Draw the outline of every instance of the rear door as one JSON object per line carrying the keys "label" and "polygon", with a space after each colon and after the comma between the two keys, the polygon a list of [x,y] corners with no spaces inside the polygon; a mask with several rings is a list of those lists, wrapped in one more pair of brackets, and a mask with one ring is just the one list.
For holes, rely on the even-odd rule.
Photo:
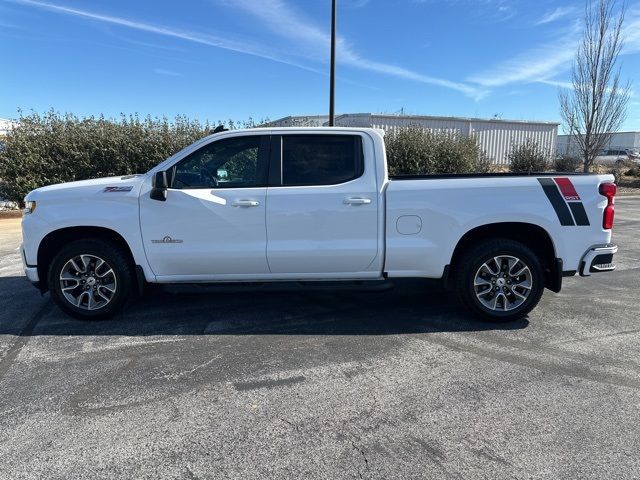
{"label": "rear door", "polygon": [[378,250],[378,200],[373,163],[365,165],[362,136],[358,134],[323,134],[291,134],[272,137],[266,218],[267,230],[267,255],[270,271],[274,274],[285,274],[291,277],[334,274],[338,277],[364,277],[376,258]]}

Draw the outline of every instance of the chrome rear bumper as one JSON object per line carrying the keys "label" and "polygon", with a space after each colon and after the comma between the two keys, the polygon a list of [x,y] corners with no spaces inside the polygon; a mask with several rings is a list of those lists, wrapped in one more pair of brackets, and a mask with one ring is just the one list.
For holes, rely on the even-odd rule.
{"label": "chrome rear bumper", "polygon": [[595,246],[588,250],[583,257],[580,264],[580,276],[589,276],[593,273],[612,271],[616,268],[613,257],[618,252],[618,246],[613,244]]}

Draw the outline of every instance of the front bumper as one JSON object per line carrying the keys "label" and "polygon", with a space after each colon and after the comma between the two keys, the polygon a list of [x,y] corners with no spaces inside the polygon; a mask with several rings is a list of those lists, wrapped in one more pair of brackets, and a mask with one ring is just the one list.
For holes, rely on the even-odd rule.
{"label": "front bumper", "polygon": [[618,252],[618,246],[613,244],[595,246],[589,249],[582,258],[579,272],[581,276],[589,276],[593,273],[596,273],[612,271],[616,268],[613,257]]}
{"label": "front bumper", "polygon": [[24,247],[21,246],[21,255],[23,266],[24,271],[27,278],[30,282],[37,285],[39,282],[39,277],[38,270],[37,266],[28,265],[26,258]]}
{"label": "front bumper", "polygon": [[25,267],[24,270],[25,274],[27,278],[30,282],[35,284],[39,283],[39,280],[38,271],[37,267]]}

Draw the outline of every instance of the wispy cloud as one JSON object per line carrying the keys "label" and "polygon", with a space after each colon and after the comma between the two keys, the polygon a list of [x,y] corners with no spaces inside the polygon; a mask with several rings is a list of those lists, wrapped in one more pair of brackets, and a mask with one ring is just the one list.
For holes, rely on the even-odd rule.
{"label": "wispy cloud", "polygon": [[[265,42],[234,39],[197,31],[173,28],[168,26],[139,21],[46,2],[38,0],[11,0],[17,3],[57,13],[170,37],[267,59],[324,75],[324,71],[309,65],[315,62],[327,62],[328,35],[295,11],[293,6],[286,4],[281,0],[248,0],[243,2],[225,1],[228,6],[237,7],[262,19],[271,31],[281,36],[301,42],[302,51],[296,52],[300,55],[283,55],[280,51],[264,46]],[[486,94],[483,90],[467,84],[429,76],[398,66],[368,59],[360,56],[343,39],[339,39],[339,61],[344,64],[361,69],[455,90],[477,99]],[[367,1],[354,1],[354,6],[364,6]]]}
{"label": "wispy cloud", "polygon": [[180,77],[182,76],[182,73],[177,72],[160,68],[155,68],[153,72],[159,75],[169,76]]}
{"label": "wispy cloud", "polygon": [[348,7],[353,8],[361,8],[369,4],[371,0],[348,0],[345,2]]}
{"label": "wispy cloud", "polygon": [[536,22],[536,25],[541,25],[551,23],[562,18],[574,13],[576,10],[576,8],[572,6],[566,6],[562,7],[557,7],[556,9],[549,11],[541,18]]}
{"label": "wispy cloud", "polygon": [[500,22],[508,20],[515,16],[518,12],[514,0],[410,0],[413,4],[440,4],[444,3],[451,7],[459,7],[467,9],[483,19],[496,22]]}
{"label": "wispy cloud", "polygon": [[568,89],[572,89],[573,85],[571,81],[556,80],[546,79],[542,79],[537,81],[537,83],[541,83],[547,85],[554,86],[559,88]]}
{"label": "wispy cloud", "polygon": [[470,77],[469,81],[476,83],[486,88],[493,88],[515,83],[530,83],[551,79],[568,70],[572,63],[579,40],[577,28],[572,28],[570,32],[559,38],[554,39],[554,41],[526,51],[491,68]]}
{"label": "wispy cloud", "polygon": [[514,83],[528,83],[548,79],[569,69],[575,53],[575,46],[570,47],[554,45],[547,45],[524,53],[499,65],[495,68],[472,76],[469,80],[487,88],[499,87]]}
{"label": "wispy cloud", "polygon": [[266,59],[311,71],[318,72],[316,69],[297,63],[259,45],[246,41],[233,40],[206,33],[173,28],[161,25],[137,21],[121,17],[102,14],[75,8],[33,0],[13,0],[14,2],[58,13],[119,26],[175,38],[186,41],[232,51]]}
{"label": "wispy cloud", "polygon": [[631,54],[640,52],[640,5],[627,11],[626,19],[626,23],[624,30],[625,46],[623,52],[625,54]]}
{"label": "wispy cloud", "polygon": [[[274,34],[292,41],[299,54],[311,59],[320,59],[324,62],[328,61],[328,51],[329,37],[327,33],[315,25],[300,13],[296,11],[295,7],[280,0],[248,0],[241,2],[229,0],[220,0],[227,6],[240,9],[256,17]],[[369,59],[358,54],[348,43],[344,38],[338,38],[338,45],[337,62],[356,68],[459,91],[468,96],[478,99],[482,98],[486,93],[483,89],[461,82],[457,82],[428,75],[403,67]]]}
{"label": "wispy cloud", "polygon": [[[554,86],[564,89],[573,89],[574,85],[571,81],[555,80],[544,79],[536,82],[539,83]],[[613,92],[617,95],[621,95],[628,94],[633,99],[636,95],[633,89],[620,88],[614,91],[613,88],[608,88],[605,90],[609,93]],[[634,105],[633,101],[630,105]]]}
{"label": "wispy cloud", "polygon": [[[491,68],[472,76],[468,80],[487,88],[494,88],[517,83],[541,83],[564,88],[571,88],[571,83],[556,78],[569,72],[580,42],[582,26],[579,22],[573,21],[569,28],[563,28],[564,33],[550,42],[526,51]],[[635,8],[627,12],[624,30],[625,46],[622,54],[632,54],[640,52],[640,8]]]}

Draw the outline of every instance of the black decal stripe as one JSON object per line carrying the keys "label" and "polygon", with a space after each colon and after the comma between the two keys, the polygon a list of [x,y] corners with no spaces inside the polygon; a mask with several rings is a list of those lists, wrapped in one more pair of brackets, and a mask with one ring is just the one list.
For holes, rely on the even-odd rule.
{"label": "black decal stripe", "polygon": [[577,225],[580,226],[589,226],[590,224],[588,217],[582,202],[567,202],[570,208]]}
{"label": "black decal stripe", "polygon": [[570,211],[565,201],[552,178],[538,178],[543,190],[555,211],[562,226],[574,226],[575,224]]}

